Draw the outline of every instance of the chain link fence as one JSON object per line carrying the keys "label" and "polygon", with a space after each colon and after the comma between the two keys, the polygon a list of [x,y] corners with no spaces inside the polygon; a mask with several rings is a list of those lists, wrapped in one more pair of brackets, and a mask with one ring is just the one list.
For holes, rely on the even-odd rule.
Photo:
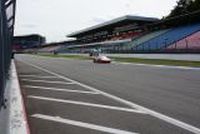
{"label": "chain link fence", "polygon": [[12,53],[12,39],[14,31],[15,12],[16,2],[16,0],[0,0],[0,111],[5,104],[4,91],[6,86],[6,82],[8,78],[8,74],[10,66]]}

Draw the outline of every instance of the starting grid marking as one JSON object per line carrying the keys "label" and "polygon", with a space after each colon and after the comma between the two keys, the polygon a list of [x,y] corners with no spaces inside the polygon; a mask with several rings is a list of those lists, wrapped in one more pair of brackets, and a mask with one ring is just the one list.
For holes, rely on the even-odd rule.
{"label": "starting grid marking", "polygon": [[48,101],[57,102],[69,104],[80,105],[84,106],[93,107],[107,109],[120,111],[129,112],[135,113],[146,114],[145,112],[138,110],[131,109],[129,108],[125,108],[112,106],[106,105],[96,104],[84,102],[78,101],[67,100],[59,99],[52,98],[39,96],[30,96],[32,95],[28,96],[28,98],[36,99],[40,100],[44,100]]}
{"label": "starting grid marking", "polygon": [[[130,110],[131,111],[137,112],[141,114],[147,114],[153,117],[155,117],[168,123],[183,129],[191,132],[195,134],[200,134],[200,129],[196,127],[181,121],[168,116],[157,112],[139,105],[132,102],[107,93],[97,89],[84,84],[66,77],[53,72],[35,65],[21,61],[23,63],[38,69],[54,76],[70,82],[69,84],[76,84],[81,86],[94,92],[102,95],[116,101],[124,104],[134,109],[129,109],[118,107],[109,106],[97,104],[94,104],[82,102],[67,100],[65,100],[50,98],[39,96],[29,96],[29,98],[52,101],[65,103],[69,103],[78,105],[93,106],[93,107],[106,108],[117,110],[126,111],[126,112]],[[32,116],[32,117],[49,120],[57,122],[61,122],[66,124],[70,124],[76,126],[83,127],[91,129],[93,129],[94,128],[90,128],[91,126],[101,131],[102,131],[108,128],[107,127],[99,126],[82,122],[65,119],[60,118],[46,115],[37,114],[33,115]],[[125,134],[125,132],[127,132],[127,134],[135,134],[135,133],[121,130],[109,128],[111,130],[110,133],[113,132],[112,130],[117,130],[115,133],[119,132]],[[41,80],[33,80],[33,81],[26,79],[21,79],[25,81],[37,82],[41,82]],[[46,81],[42,81],[43,83],[48,82]],[[56,84],[59,84],[59,81],[57,81],[58,83]],[[88,125],[90,126],[89,128]],[[108,132],[110,131],[105,131]]]}
{"label": "starting grid marking", "polygon": [[99,93],[91,91],[87,91],[77,90],[66,89],[58,88],[47,87],[39,86],[35,86],[25,85],[24,87],[35,89],[44,90],[58,91],[63,92],[70,92],[75,93],[90,94],[99,94]]}
{"label": "starting grid marking", "polygon": [[101,126],[93,124],[77,121],[66,119],[59,117],[50,116],[46,115],[39,114],[36,114],[32,115],[32,117],[40,119],[47,120],[60,123],[67,124],[75,126],[89,129],[98,130],[98,131],[110,133],[115,134],[139,134],[137,133],[136,133],[128,131],[117,129],[107,127],[103,126]]}
{"label": "starting grid marking", "polygon": [[58,77],[52,76],[45,76],[31,75],[20,75],[20,77],[25,78],[39,78],[44,79],[42,78],[47,79],[56,78]]}
{"label": "starting grid marking", "polygon": [[29,82],[41,83],[54,84],[63,84],[68,85],[75,84],[73,82],[69,82],[57,81],[41,80],[37,80],[27,79],[21,79],[22,81]]}
{"label": "starting grid marking", "polygon": [[[39,114],[34,114],[30,116],[39,119],[51,121],[65,124],[82,128],[90,129],[102,132],[104,132],[116,134],[140,134],[138,133],[132,132],[124,130],[102,126],[94,124],[78,121],[67,119],[62,118],[57,116],[54,117],[54,116]],[[147,113],[138,109],[126,108],[108,105],[97,104],[93,103],[83,102],[81,101],[67,100],[52,98],[48,97],[38,96],[29,95],[28,97],[29,99],[33,99],[47,101],[55,102],[59,103],[70,104],[74,105],[90,107],[103,109],[119,111],[124,112],[134,113],[141,114],[147,114]],[[39,82],[41,83],[45,83],[64,84],[68,84],[66,85],[73,84],[77,84],[70,80],[68,80],[69,82],[58,81],[48,80],[51,78],[60,78],[56,76],[48,76],[28,75],[20,75],[22,81],[30,82],[35,83]],[[32,89],[41,90],[45,90],[63,92],[68,92],[84,94],[98,95],[102,94],[96,91],[91,90],[87,88],[89,91],[66,89],[50,87],[42,86],[24,85],[24,87]],[[44,80],[37,80],[37,78],[40,79],[46,79]]]}

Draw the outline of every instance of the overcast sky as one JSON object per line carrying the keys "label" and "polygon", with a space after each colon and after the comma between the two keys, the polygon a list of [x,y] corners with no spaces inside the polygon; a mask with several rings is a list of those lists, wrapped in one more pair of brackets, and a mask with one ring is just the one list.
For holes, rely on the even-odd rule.
{"label": "overcast sky", "polygon": [[48,42],[66,40],[66,35],[72,32],[86,28],[109,20],[126,15],[132,15],[152,17],[156,17],[160,18],[167,15],[176,4],[176,0],[17,0],[17,9],[15,31],[15,35],[23,35],[27,34],[38,33],[46,37]]}

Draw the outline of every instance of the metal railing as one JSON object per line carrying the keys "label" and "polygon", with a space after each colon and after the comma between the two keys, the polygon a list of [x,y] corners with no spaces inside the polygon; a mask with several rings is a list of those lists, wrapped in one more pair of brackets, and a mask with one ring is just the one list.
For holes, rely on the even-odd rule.
{"label": "metal railing", "polygon": [[8,78],[8,74],[10,66],[12,53],[12,41],[14,30],[15,13],[16,1],[17,0],[0,0],[0,111],[3,105],[4,106],[5,106],[4,89],[5,91],[6,83]]}

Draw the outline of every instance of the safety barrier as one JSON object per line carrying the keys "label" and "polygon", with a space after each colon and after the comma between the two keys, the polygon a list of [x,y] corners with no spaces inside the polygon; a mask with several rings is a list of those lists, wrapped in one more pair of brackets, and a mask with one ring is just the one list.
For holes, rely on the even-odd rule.
{"label": "safety barrier", "polygon": [[3,108],[1,107],[6,105],[5,104],[4,91],[6,86],[6,82],[8,78],[8,74],[10,66],[12,54],[12,40],[14,29],[15,14],[16,0],[0,0],[0,110]]}

